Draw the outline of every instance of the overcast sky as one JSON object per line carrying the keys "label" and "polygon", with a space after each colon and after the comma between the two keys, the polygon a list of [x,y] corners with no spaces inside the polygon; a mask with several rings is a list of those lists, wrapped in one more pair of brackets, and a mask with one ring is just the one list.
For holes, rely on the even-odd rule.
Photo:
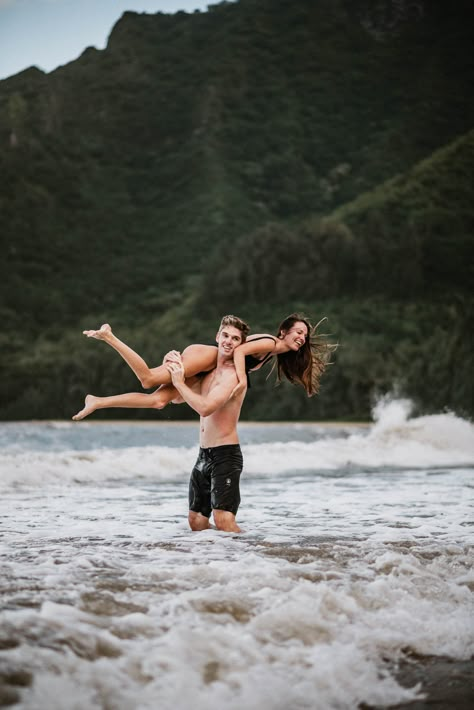
{"label": "overcast sky", "polygon": [[0,0],[0,80],[33,65],[48,71],[77,58],[87,46],[94,46],[99,49],[104,48],[111,28],[126,10],[153,13],[160,11],[172,13],[182,10],[191,12],[195,9],[206,10],[208,5],[217,4],[218,0]]}

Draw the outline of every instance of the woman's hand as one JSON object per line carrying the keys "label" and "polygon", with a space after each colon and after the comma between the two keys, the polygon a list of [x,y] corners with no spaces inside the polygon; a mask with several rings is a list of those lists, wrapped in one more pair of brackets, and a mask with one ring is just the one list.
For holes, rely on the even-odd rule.
{"label": "woman's hand", "polygon": [[112,335],[112,330],[110,324],[103,324],[99,330],[84,330],[83,333],[85,336],[101,340],[106,340],[108,335]]}

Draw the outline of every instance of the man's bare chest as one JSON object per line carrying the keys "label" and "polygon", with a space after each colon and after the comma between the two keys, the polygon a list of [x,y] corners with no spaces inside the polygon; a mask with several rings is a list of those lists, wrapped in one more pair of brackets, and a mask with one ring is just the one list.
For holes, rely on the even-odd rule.
{"label": "man's bare chest", "polygon": [[231,386],[236,378],[235,369],[226,368],[221,370],[217,368],[210,373],[210,374],[206,376],[205,380],[202,386],[201,393],[205,396],[211,393],[215,388],[223,386]]}

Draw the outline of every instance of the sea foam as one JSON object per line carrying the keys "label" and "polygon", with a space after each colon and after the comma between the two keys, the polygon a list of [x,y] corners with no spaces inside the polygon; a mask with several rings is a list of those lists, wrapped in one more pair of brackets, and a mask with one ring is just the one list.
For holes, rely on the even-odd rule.
{"label": "sea foam", "polygon": [[[334,430],[321,425],[315,426],[311,441],[268,441],[257,444],[246,443],[245,436],[241,436],[246,475],[282,475],[289,471],[329,471],[337,469],[357,468],[364,469],[470,466],[474,461],[474,428],[473,424],[451,413],[410,418],[411,403],[406,400],[382,400],[374,409],[375,424],[364,430],[359,427],[352,434],[349,426]],[[163,481],[186,480],[196,457],[198,444],[192,447],[174,446],[130,446],[123,448],[102,448],[99,431],[95,430],[90,450],[72,450],[50,451],[38,448],[24,436],[22,449],[5,447],[0,452],[1,485],[24,484],[30,485],[59,484],[140,478]],[[55,429],[56,439],[62,430]],[[118,426],[128,428],[126,423]]]}

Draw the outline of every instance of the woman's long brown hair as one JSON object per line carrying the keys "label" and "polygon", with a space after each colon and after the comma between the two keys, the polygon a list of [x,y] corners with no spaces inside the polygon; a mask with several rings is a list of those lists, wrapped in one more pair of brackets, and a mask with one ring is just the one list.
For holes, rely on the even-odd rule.
{"label": "woman's long brown hair", "polygon": [[278,329],[278,337],[282,336],[297,322],[302,322],[307,326],[308,332],[304,345],[297,351],[282,353],[277,356],[277,381],[280,382],[283,376],[293,384],[300,384],[309,396],[315,395],[319,390],[321,377],[326,367],[330,362],[331,353],[336,349],[337,345],[326,342],[325,335],[317,334],[317,329],[325,318],[320,321],[313,327],[307,317],[297,313],[293,313],[283,320]]}

